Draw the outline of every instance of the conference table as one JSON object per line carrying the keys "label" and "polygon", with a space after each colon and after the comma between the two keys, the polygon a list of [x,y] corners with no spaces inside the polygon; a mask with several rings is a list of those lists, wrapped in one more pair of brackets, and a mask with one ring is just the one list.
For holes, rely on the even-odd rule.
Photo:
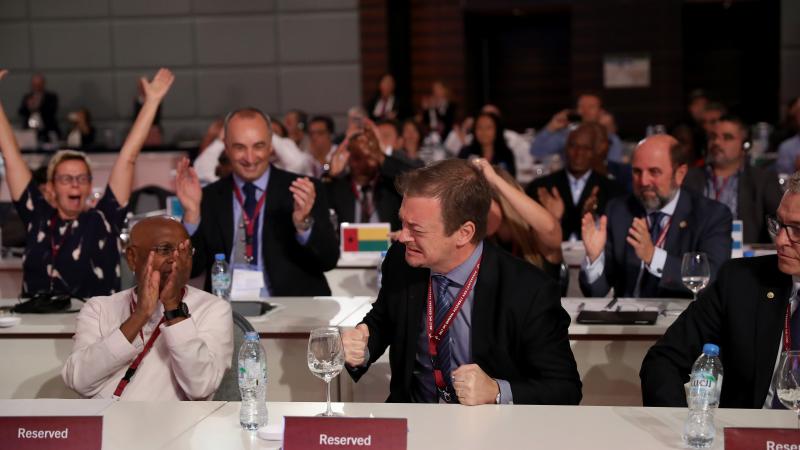
{"label": "conference table", "polygon": [[[650,450],[682,448],[681,435],[686,410],[681,408],[645,408],[639,407],[496,405],[474,406],[427,404],[335,403],[333,409],[349,417],[373,417],[406,418],[408,422],[407,449],[513,449],[520,448]],[[260,439],[255,433],[242,430],[239,424],[239,402],[148,402],[69,400],[0,400],[0,416],[99,415],[103,417],[103,449],[112,450],[138,449],[274,449],[280,447],[281,442]],[[719,409],[716,414],[717,437],[712,448],[724,449],[724,427],[796,428],[797,420],[793,412],[785,410],[757,410]],[[268,402],[269,424],[282,424],[284,416],[314,416],[325,409],[324,402]]]}

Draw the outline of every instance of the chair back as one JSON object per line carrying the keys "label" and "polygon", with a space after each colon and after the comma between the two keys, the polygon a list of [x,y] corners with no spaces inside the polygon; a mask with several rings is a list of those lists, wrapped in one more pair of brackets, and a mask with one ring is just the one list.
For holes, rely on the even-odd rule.
{"label": "chair back", "polygon": [[241,396],[238,384],[238,352],[244,340],[246,332],[255,330],[251,323],[243,316],[235,311],[232,311],[233,329],[233,344],[232,363],[230,368],[225,372],[220,385],[213,397],[213,400],[220,401],[241,401]]}

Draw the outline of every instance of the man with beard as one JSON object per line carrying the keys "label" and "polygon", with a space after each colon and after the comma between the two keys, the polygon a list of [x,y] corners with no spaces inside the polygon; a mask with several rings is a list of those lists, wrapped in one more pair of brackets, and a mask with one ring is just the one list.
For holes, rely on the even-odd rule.
{"label": "man with beard", "polygon": [[713,281],[722,262],[730,258],[732,213],[724,205],[681,188],[687,169],[684,153],[675,139],[667,135],[655,135],[640,142],[634,152],[632,160],[633,176],[633,195],[611,199],[606,210],[607,214],[596,221],[590,213],[583,216],[582,233],[586,256],[580,275],[580,283],[583,293],[588,296],[605,296],[613,286],[616,296],[635,297],[690,297],[690,291],[682,285],[681,266],[682,255],[687,252],[705,252],[708,256]]}
{"label": "man with beard", "polygon": [[772,243],[767,227],[766,215],[775,213],[781,198],[780,188],[775,174],[762,168],[752,167],[747,163],[747,151],[748,135],[747,126],[739,119],[733,116],[723,116],[714,126],[708,137],[709,145],[705,168],[689,168],[684,186],[728,206],[734,218],[743,220],[743,234],[745,243]]}
{"label": "man with beard", "polygon": [[62,370],[62,377],[66,385],[84,397],[103,398],[120,398],[126,400],[206,400],[215,392],[231,362],[233,347],[231,308],[229,303],[208,293],[187,285],[191,270],[193,249],[188,235],[181,222],[165,217],[150,217],[139,222],[132,228],[131,241],[124,254],[131,269],[136,275],[137,286],[109,296],[101,296],[90,299],[78,314],[73,349]]}

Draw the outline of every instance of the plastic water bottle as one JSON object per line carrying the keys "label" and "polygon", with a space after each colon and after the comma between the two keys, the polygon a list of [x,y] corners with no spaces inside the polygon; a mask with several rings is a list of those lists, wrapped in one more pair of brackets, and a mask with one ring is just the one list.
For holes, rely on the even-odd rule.
{"label": "plastic water bottle", "polygon": [[689,408],[688,416],[684,426],[683,439],[687,446],[691,448],[707,448],[712,446],[715,437],[714,412],[719,403],[723,377],[723,368],[719,356],[719,348],[716,344],[706,343],[703,348],[703,352],[694,363],[690,379],[690,384],[687,396],[687,401]]}
{"label": "plastic water bottle", "polygon": [[246,332],[245,339],[238,353],[238,380],[241,396],[240,423],[243,429],[255,430],[266,425],[268,417],[266,403],[267,372],[266,355],[260,344],[258,332]]}
{"label": "plastic water bottle", "polygon": [[378,260],[377,267],[377,287],[379,291],[381,289],[382,281],[382,265],[387,253],[386,251],[382,251]]}
{"label": "plastic water bottle", "polygon": [[211,272],[212,293],[217,296],[224,299],[229,300],[231,280],[231,275],[224,254],[219,253],[215,255],[215,261],[212,267]]}

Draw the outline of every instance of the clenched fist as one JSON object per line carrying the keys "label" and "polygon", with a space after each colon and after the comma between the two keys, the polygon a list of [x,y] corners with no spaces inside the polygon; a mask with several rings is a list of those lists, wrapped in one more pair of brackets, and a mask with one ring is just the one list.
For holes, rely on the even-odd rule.
{"label": "clenched fist", "polygon": [[367,348],[367,344],[369,339],[369,329],[366,324],[362,323],[355,327],[355,329],[343,331],[342,335],[342,339],[345,355],[345,363],[352,367],[356,367],[364,365],[367,361],[369,357],[369,353]]}

